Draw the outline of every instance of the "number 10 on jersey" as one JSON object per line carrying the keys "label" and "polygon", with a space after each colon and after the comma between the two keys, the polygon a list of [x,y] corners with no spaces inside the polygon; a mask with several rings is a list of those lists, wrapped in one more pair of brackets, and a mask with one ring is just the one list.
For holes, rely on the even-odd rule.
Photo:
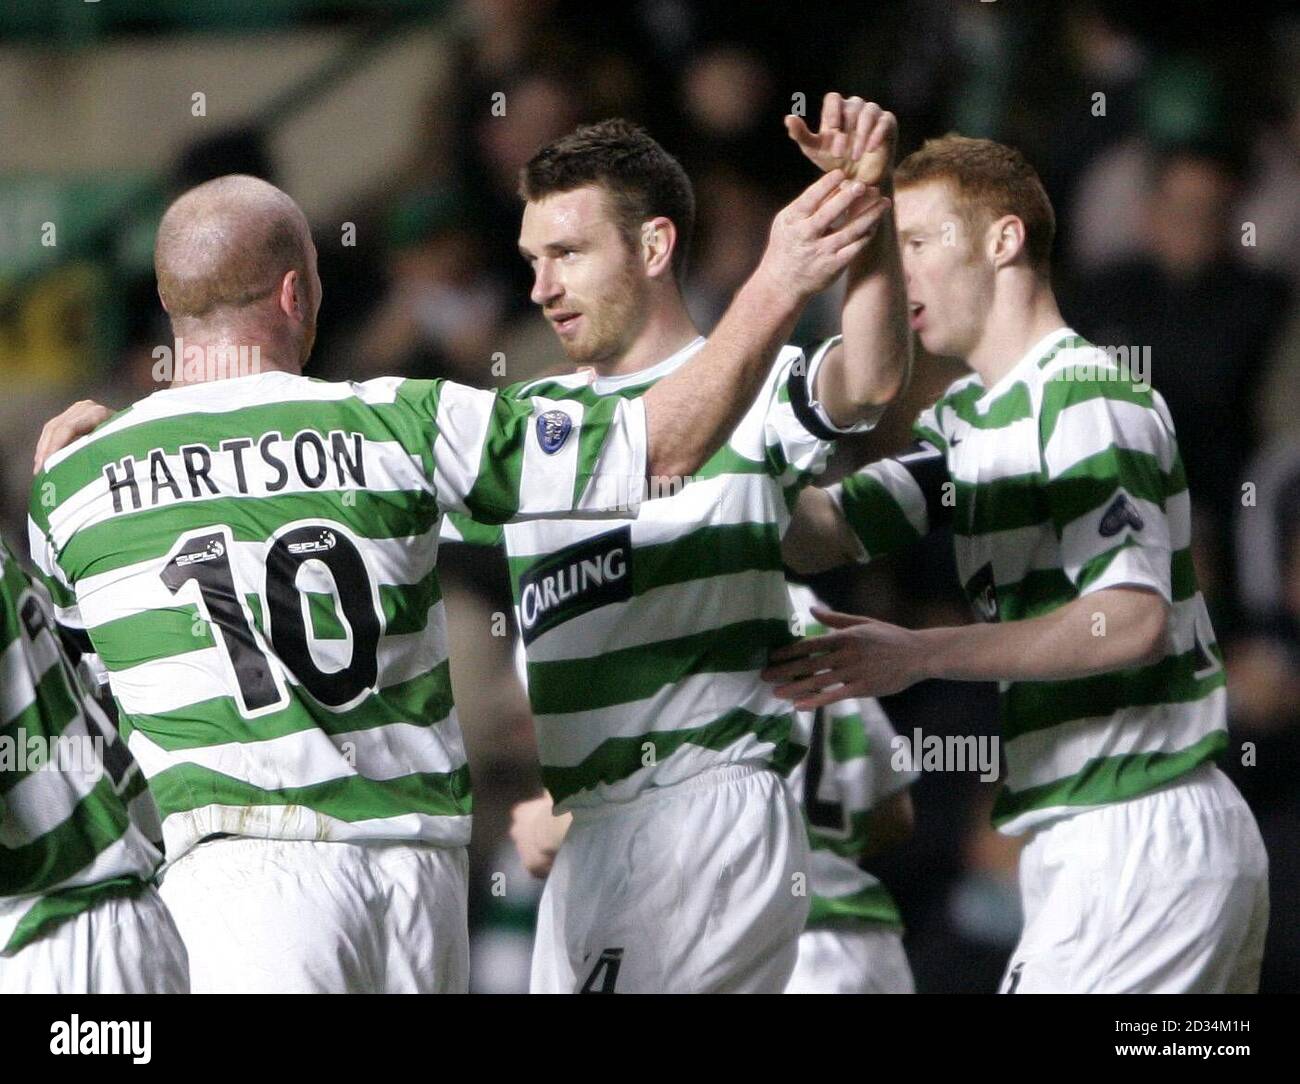
{"label": "number 10 on jersey", "polygon": [[[378,667],[378,645],[382,627],[382,612],[376,591],[358,546],[339,524],[325,519],[288,524],[265,543],[234,543],[230,526],[217,525],[188,532],[178,540],[159,576],[173,595],[180,595],[192,581],[197,587],[200,610],[213,627],[215,641],[229,663],[237,685],[241,713],[249,718],[282,708],[290,701],[285,677],[291,677],[321,703],[336,710],[347,707],[376,686]],[[350,643],[350,657],[343,667],[326,670],[312,653],[307,600],[299,585],[300,574],[313,564],[327,576]],[[266,619],[266,636],[260,632],[245,594],[251,586]],[[262,560],[235,561],[235,545],[262,550]],[[236,582],[241,571],[247,576],[249,569],[263,570],[258,584],[245,585]]]}

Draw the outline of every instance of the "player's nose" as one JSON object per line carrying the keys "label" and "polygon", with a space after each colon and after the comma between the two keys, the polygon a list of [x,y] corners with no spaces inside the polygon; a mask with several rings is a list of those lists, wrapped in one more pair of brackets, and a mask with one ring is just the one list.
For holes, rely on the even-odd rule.
{"label": "player's nose", "polygon": [[530,296],[533,303],[544,306],[558,298],[563,292],[562,287],[545,261],[539,260],[536,264],[534,283]]}

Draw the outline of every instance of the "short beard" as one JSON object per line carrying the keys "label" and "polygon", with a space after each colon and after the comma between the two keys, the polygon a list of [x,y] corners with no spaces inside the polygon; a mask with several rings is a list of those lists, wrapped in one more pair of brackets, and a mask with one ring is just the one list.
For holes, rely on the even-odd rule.
{"label": "short beard", "polygon": [[569,361],[576,367],[588,366],[598,368],[602,365],[617,360],[626,350],[628,345],[636,336],[644,319],[643,287],[630,265],[622,278],[615,293],[608,297],[600,307],[602,317],[599,328],[595,326],[592,310],[587,311],[586,318],[594,323],[591,330],[604,333],[600,339],[594,341],[590,347],[575,343],[580,352],[576,354],[569,344],[561,340],[561,344]]}

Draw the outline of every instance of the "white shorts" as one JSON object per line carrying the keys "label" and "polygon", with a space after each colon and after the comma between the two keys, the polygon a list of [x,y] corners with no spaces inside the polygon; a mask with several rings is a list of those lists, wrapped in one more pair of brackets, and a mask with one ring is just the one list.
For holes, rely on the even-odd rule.
{"label": "white shorts", "polygon": [[530,986],[533,992],[782,992],[795,963],[797,939],[807,918],[807,836],[802,816],[779,775],[763,767],[739,765],[715,770],[623,803],[578,811],[548,879],[540,907]]}
{"label": "white shorts", "polygon": [[151,885],[135,897],[118,896],[104,899],[88,910],[72,916],[10,957],[0,957],[0,994],[27,993],[188,993],[190,988],[185,947],[173,920],[157,891]]}
{"label": "white shorts", "polygon": [[914,982],[899,930],[879,924],[854,923],[852,927],[847,925],[807,930],[799,937],[796,968],[784,990],[791,994],[914,994]]}
{"label": "white shorts", "polygon": [[465,992],[468,986],[467,857],[464,849],[393,843],[379,844],[228,838],[201,843],[166,870],[161,890],[188,949],[194,993]]}
{"label": "white shorts", "polygon": [[1026,923],[1001,985],[1002,992],[1214,993],[1255,992],[1258,986],[1268,915],[1267,857],[1253,815],[1231,781],[1212,764],[1203,765],[1188,776],[1148,795],[1075,815],[1046,826],[1031,837],[1020,858],[1020,883]]}

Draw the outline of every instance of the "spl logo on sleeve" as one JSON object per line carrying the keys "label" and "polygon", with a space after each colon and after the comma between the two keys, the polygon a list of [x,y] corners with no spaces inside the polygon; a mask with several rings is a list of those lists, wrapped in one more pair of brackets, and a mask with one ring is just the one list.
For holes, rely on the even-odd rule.
{"label": "spl logo on sleeve", "polygon": [[539,443],[545,453],[553,455],[563,446],[572,430],[573,423],[571,417],[562,410],[554,409],[541,414],[537,419],[536,426]]}

